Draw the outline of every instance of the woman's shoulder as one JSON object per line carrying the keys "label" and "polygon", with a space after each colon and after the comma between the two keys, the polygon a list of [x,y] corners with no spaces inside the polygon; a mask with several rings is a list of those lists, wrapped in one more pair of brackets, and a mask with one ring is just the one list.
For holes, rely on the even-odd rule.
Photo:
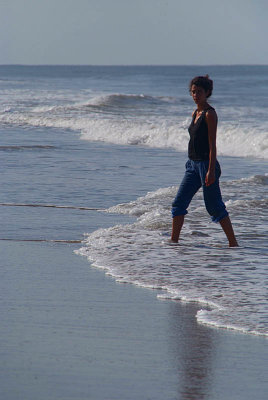
{"label": "woman's shoulder", "polygon": [[210,125],[212,124],[217,126],[218,121],[218,117],[216,111],[213,107],[209,106],[211,107],[207,109],[205,113],[205,119],[207,124]]}
{"label": "woman's shoulder", "polygon": [[217,114],[215,108],[214,108],[211,106],[209,106],[205,111],[206,118],[210,119],[214,119],[216,118],[217,120]]}

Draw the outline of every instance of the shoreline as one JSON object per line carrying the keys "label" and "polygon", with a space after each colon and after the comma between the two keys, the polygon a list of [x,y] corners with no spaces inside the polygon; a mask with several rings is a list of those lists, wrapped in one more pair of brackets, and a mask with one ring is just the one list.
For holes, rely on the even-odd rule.
{"label": "shoreline", "polygon": [[[132,285],[138,288],[149,290],[157,292],[156,299],[162,301],[167,301],[178,302],[183,305],[193,306],[196,310],[195,317],[198,324],[205,326],[211,329],[214,329],[222,331],[231,332],[243,335],[249,335],[255,337],[260,337],[268,340],[268,334],[256,331],[248,330],[242,327],[233,325],[220,325],[212,321],[202,321],[198,314],[204,312],[208,312],[222,308],[219,305],[208,301],[200,300],[201,301],[188,299],[182,295],[181,299],[179,296],[173,296],[171,292],[167,289],[159,287],[155,287],[148,285],[130,281],[115,274],[109,268],[105,266],[101,266],[94,264],[94,261],[89,260],[85,254],[79,254],[79,250],[74,250],[74,252],[77,256],[82,257],[86,259],[90,267],[100,271],[104,273],[108,277],[112,279],[116,284],[121,284]],[[83,244],[83,241],[80,243]]]}
{"label": "shoreline", "polygon": [[172,301],[159,301],[156,295],[159,291],[116,282],[104,272],[90,266],[86,259],[73,253],[76,246],[41,243],[15,243],[1,242],[0,246],[5,257],[2,296],[4,300],[1,307],[2,321],[1,329],[2,347],[1,387],[0,392],[5,400],[22,399],[86,399],[91,398],[95,400],[127,399],[131,400],[142,399],[167,400],[197,398],[224,400],[231,398],[250,400],[254,398],[265,399],[265,374],[266,358],[264,352],[266,342],[264,338],[208,327],[198,324],[195,317],[198,305]]}

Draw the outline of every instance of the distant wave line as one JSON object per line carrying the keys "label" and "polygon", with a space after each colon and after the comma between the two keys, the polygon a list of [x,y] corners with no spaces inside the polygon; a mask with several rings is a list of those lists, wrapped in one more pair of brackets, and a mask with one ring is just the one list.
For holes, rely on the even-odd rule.
{"label": "distant wave line", "polygon": [[93,211],[104,211],[105,209],[91,207],[75,206],[62,205],[44,204],[34,204],[14,203],[0,203],[0,206],[20,207],[34,207],[53,208],[72,209],[78,210]]}
{"label": "distant wave line", "polygon": [[11,145],[3,146],[5,145],[1,146],[0,145],[0,150],[6,151],[17,150],[36,150],[34,149],[43,150],[56,149],[56,147],[51,145]]}
{"label": "distant wave line", "polygon": [[74,240],[56,239],[23,239],[5,238],[0,238],[0,241],[7,241],[24,242],[43,242],[60,243],[82,243],[82,240]]}

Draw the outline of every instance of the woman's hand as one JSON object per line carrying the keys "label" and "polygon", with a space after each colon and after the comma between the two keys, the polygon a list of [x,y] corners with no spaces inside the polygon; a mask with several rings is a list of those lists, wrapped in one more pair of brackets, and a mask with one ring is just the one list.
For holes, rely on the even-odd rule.
{"label": "woman's hand", "polygon": [[215,182],[215,172],[208,170],[208,171],[205,178],[205,185],[208,186],[209,186]]}

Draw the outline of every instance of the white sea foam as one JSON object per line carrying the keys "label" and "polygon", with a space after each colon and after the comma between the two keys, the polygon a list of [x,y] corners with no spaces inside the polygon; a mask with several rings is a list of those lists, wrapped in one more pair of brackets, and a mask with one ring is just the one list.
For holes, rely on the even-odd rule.
{"label": "white sea foam", "polygon": [[[267,207],[260,201],[257,208],[252,206],[252,200],[258,202],[258,197],[264,197],[267,193],[267,185],[263,184],[265,176],[255,176],[247,179],[224,182],[222,184],[223,191],[228,193],[230,188],[235,187],[237,191],[231,191],[230,198],[227,202],[229,212],[235,211],[235,228],[241,248],[229,249],[219,225],[211,224],[204,208],[201,194],[197,194],[191,205],[179,246],[171,247],[166,244],[170,227],[170,204],[176,192],[176,187],[160,189],[134,201],[109,208],[107,212],[128,214],[137,216],[137,222],[127,225],[118,225],[111,228],[98,230],[88,235],[78,253],[87,256],[94,265],[103,268],[120,282],[127,282],[147,287],[163,289],[163,293],[158,297],[162,299],[178,299],[182,301],[199,303],[202,308],[197,315],[197,320],[201,323],[232,329],[247,333],[268,335],[265,323],[265,305],[266,294],[263,280],[266,236],[265,225],[261,223],[248,224],[249,213],[253,221],[267,218]],[[243,201],[243,207],[237,207],[237,201]],[[249,192],[251,201],[246,201]],[[242,189],[247,187],[247,193]]]}
{"label": "white sea foam", "polygon": [[[64,128],[80,131],[82,140],[93,141],[99,141],[124,145],[139,145],[160,148],[171,148],[186,152],[189,138],[188,129],[190,119],[191,108],[180,99],[162,96],[156,97],[140,94],[127,95],[118,93],[112,94],[101,94],[89,97],[89,92],[81,93],[71,100],[72,93],[64,93],[60,91],[55,94],[47,93],[36,95],[31,92],[25,94],[19,93],[25,99],[17,98],[17,92],[15,98],[10,100],[11,104],[6,105],[0,116],[0,122],[10,124]],[[233,108],[231,119],[228,110],[222,109],[223,117],[219,124],[217,141],[219,155],[268,158],[268,127],[263,118],[251,120],[248,114],[248,110],[239,108],[236,115]],[[229,118],[223,118],[226,112]]]}
{"label": "white sea foam", "polygon": [[[2,122],[12,124],[64,128],[81,131],[81,139],[91,141],[100,141],[123,145],[141,145],[159,148],[173,148],[180,151],[187,151],[189,137],[187,132],[185,120],[179,121],[175,124],[164,120],[152,122],[120,121],[104,119],[92,119],[87,117],[75,116],[71,117],[67,115],[63,117],[56,113],[48,116],[46,113],[51,113],[53,108],[45,107],[44,116],[40,110],[36,110],[30,115],[17,113],[15,114],[1,114],[0,119]],[[218,136],[218,154],[221,155],[259,157],[268,159],[268,133],[250,129],[247,131],[237,128],[232,128],[226,127],[219,127]]]}

